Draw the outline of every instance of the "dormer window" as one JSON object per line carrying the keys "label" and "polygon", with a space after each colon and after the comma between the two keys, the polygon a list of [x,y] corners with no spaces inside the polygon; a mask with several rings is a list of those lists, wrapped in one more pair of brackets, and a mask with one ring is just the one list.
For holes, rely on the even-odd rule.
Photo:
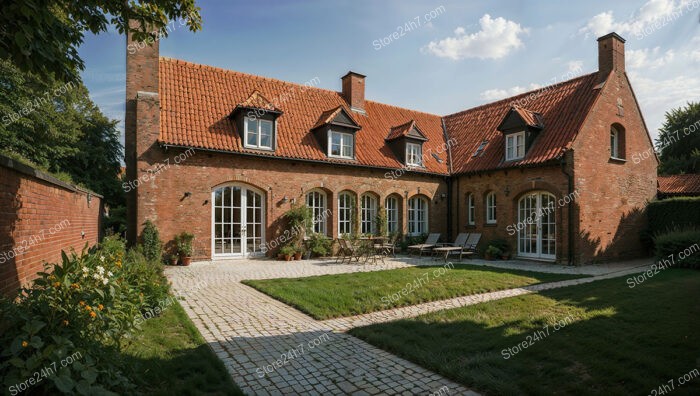
{"label": "dormer window", "polygon": [[544,128],[544,117],[539,113],[528,110],[517,106],[512,106],[508,111],[497,130],[503,133],[505,140],[505,161],[514,161],[523,159],[529,149],[535,142],[538,135]]}
{"label": "dormer window", "polygon": [[338,132],[332,130],[328,132],[328,156],[331,157],[350,159],[354,159],[354,135],[349,133]]}
{"label": "dormer window", "polygon": [[517,133],[510,134],[506,136],[506,161],[510,161],[522,159],[525,153],[525,131]]}
{"label": "dormer window", "polygon": [[415,143],[406,143],[406,165],[411,166],[422,166],[422,145]]}
{"label": "dormer window", "polygon": [[247,99],[236,106],[229,117],[234,122],[244,148],[256,150],[265,150],[274,151],[276,144],[276,138],[277,118],[282,115],[282,111],[277,108],[270,102],[258,91],[253,91]]}
{"label": "dormer window", "polygon": [[270,120],[258,119],[250,117],[245,117],[244,121],[245,141],[244,147],[248,148],[259,149],[272,150],[273,133],[274,127],[274,122]]}

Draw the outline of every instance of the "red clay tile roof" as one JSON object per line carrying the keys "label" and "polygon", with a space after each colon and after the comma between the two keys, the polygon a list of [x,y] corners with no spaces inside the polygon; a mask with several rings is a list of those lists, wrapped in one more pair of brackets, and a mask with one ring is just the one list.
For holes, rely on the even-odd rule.
{"label": "red clay tile roof", "polygon": [[658,176],[658,193],[665,195],[680,195],[678,196],[687,195],[700,195],[700,174],[682,174],[684,175]]}
{"label": "red clay tile roof", "polygon": [[544,127],[541,114],[523,108],[518,106],[514,106],[513,108],[521,117],[527,125],[536,128],[540,128],[540,129]]}
{"label": "red clay tile roof", "polygon": [[[444,143],[441,116],[410,110],[371,101],[365,101],[365,115],[352,114],[361,128],[356,134],[356,161],[329,159],[322,150],[311,130],[324,112],[348,104],[339,92],[331,91],[233,71],[166,58],[160,58],[159,73],[159,90],[161,109],[159,141],[163,144],[253,154],[290,159],[313,160],[387,168],[400,168],[404,165],[394,154],[384,139],[392,127],[413,119],[429,141]],[[277,120],[277,149],[273,152],[253,150],[244,148],[233,122],[228,116],[236,105],[243,103],[256,90],[284,113]],[[447,174],[447,152],[439,154],[442,163],[432,156],[427,156],[424,160],[425,172]]]}
{"label": "red clay tile roof", "polygon": [[357,125],[359,125],[355,119],[352,115],[352,112],[347,110],[344,106],[337,106],[339,107],[322,112],[317,122],[311,128],[312,130],[323,125],[331,123],[334,119],[341,111],[345,111],[345,113],[350,119],[352,121]]}
{"label": "red clay tile roof", "polygon": [[[596,72],[554,85],[446,116],[445,120],[447,132],[450,139],[455,139],[455,143],[452,147],[452,173],[467,173],[518,166],[528,166],[545,163],[557,159],[569,148],[601,90],[595,88],[598,82]],[[528,110],[524,115],[529,117],[528,113],[539,113],[544,126],[522,160],[505,162],[504,157],[505,146],[503,134],[497,128],[512,107],[525,104]],[[484,139],[489,141],[482,154],[476,157],[473,155]]]}
{"label": "red clay tile roof", "polygon": [[[401,125],[397,126],[391,128],[390,131],[385,140],[390,141],[394,140],[400,137],[404,137],[408,135],[415,127],[421,135],[425,138],[424,134],[423,134],[419,127],[418,129],[414,120],[411,120]],[[444,138],[441,138],[441,141],[444,141]]]}
{"label": "red clay tile roof", "polygon": [[255,90],[246,100],[242,102],[237,105],[239,107],[247,108],[262,109],[267,111],[276,112],[282,112],[264,97],[259,91]]}
{"label": "red clay tile roof", "polygon": [[[159,87],[161,110],[159,141],[163,144],[251,154],[290,159],[322,161],[385,168],[402,168],[402,164],[384,140],[405,135],[415,125],[428,140],[427,145],[445,146],[442,119],[452,143],[452,173],[469,173],[509,167],[542,164],[559,158],[571,144],[599,93],[595,73],[443,117],[365,100],[365,115],[347,111],[347,103],[339,92],[316,88],[258,76],[167,58],[160,58]],[[232,121],[228,116],[236,106],[267,108],[271,105],[283,113],[277,120],[277,147],[275,152],[245,149]],[[361,128],[356,134],[356,160],[330,159],[323,151],[311,130],[332,120],[342,108]],[[504,163],[504,136],[497,128],[512,106],[520,107],[519,113],[528,123],[545,125],[522,160]],[[424,157],[425,172],[448,174],[447,152],[441,152],[438,159],[433,156]],[[489,141],[481,155],[473,157],[475,150],[485,140]]]}

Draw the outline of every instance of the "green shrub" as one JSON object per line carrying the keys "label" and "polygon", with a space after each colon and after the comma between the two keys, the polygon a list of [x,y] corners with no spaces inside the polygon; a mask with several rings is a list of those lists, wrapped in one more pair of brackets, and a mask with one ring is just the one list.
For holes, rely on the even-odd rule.
{"label": "green shrub", "polygon": [[162,257],[162,242],[159,236],[159,232],[156,226],[150,220],[146,220],[143,232],[142,233],[142,239],[143,251],[146,258],[151,261],[161,261]]}
{"label": "green shrub", "polygon": [[424,243],[427,239],[428,234],[422,234],[420,235],[411,236],[407,236],[399,243],[399,247],[400,245],[402,251],[407,251],[408,246],[410,246]]}
{"label": "green shrub", "polygon": [[193,252],[193,246],[194,234],[186,232],[182,232],[175,237],[175,241],[177,248],[178,253],[182,256],[187,257],[191,257]]}
{"label": "green shrub", "polygon": [[510,247],[509,243],[505,239],[499,238],[493,240],[489,242],[488,246],[492,246],[497,248],[500,252],[499,255],[505,253],[509,253],[510,251]]}
{"label": "green shrub", "polygon": [[655,244],[656,248],[655,252],[657,260],[666,262],[671,258],[670,262],[679,267],[700,268],[700,230],[689,229],[681,231],[674,231],[659,235],[655,238]]}
{"label": "green shrub", "polygon": [[700,223],[700,197],[679,197],[650,202],[647,207],[647,211],[649,226],[649,232],[652,236],[667,232],[692,227],[697,227]]}
{"label": "green shrub", "polygon": [[490,244],[486,250],[485,249],[485,254],[489,255],[493,257],[499,257],[503,253],[501,249],[495,246],[491,245]]}
{"label": "green shrub", "polygon": [[332,246],[332,240],[321,234],[315,233],[310,236],[308,243],[308,247],[315,256],[327,256],[331,252]]}
{"label": "green shrub", "polygon": [[279,254],[287,256],[290,256],[294,254],[296,250],[296,249],[294,246],[290,245],[285,245],[280,249]]}
{"label": "green shrub", "polygon": [[[0,377],[6,387],[18,386],[33,377],[36,384],[30,385],[32,394],[53,394],[57,393],[91,395],[120,393],[133,395],[135,388],[125,374],[127,368],[119,354],[122,344],[136,329],[136,320],[144,310],[167,296],[169,285],[162,275],[162,263],[147,260],[137,249],[126,252],[124,242],[117,237],[108,237],[96,248],[80,253],[63,254],[59,264],[47,264],[46,268],[32,284],[20,292],[14,301],[0,298]],[[63,363],[69,356],[72,361],[64,367]]]}

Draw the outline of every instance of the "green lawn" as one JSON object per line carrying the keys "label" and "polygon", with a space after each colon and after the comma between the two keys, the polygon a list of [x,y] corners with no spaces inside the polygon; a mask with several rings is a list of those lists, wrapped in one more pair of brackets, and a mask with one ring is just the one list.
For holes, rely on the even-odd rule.
{"label": "green lawn", "polygon": [[[670,388],[669,380],[673,379],[673,395],[700,395],[700,371],[690,375],[700,364],[700,270],[668,269],[630,290],[624,277],[433,313],[410,319],[353,329],[351,334],[485,394],[540,394],[659,395]],[[695,379],[681,386],[678,378],[686,374]],[[553,329],[553,322],[562,321],[568,324],[558,330]],[[528,341],[527,348],[507,350]]]}
{"label": "green lawn", "polygon": [[461,296],[488,292],[541,283],[581,277],[577,276],[491,268],[471,265],[455,265],[451,268],[443,266],[423,267],[413,267],[392,270],[286,279],[248,280],[243,282],[285,303],[295,307],[317,319],[325,319],[355,315]]}
{"label": "green lawn", "polygon": [[137,391],[142,394],[171,396],[176,395],[244,395],[232,381],[223,364],[210,349],[180,305],[176,303],[168,307],[161,316],[143,321],[142,330],[137,336],[124,350],[124,357],[133,369],[132,377],[137,377]]}

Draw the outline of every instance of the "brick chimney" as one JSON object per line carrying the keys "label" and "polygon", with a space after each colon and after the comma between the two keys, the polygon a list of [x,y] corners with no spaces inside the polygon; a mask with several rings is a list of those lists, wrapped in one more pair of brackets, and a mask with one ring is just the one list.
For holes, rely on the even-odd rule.
{"label": "brick chimney", "polygon": [[614,32],[613,32],[598,38],[599,82],[604,82],[612,70],[620,73],[620,74],[625,72],[625,53],[624,44],[626,40]]}
{"label": "brick chimney", "polygon": [[365,111],[364,107],[365,97],[365,76],[355,72],[349,71],[346,75],[341,78],[342,82],[342,95],[350,106],[353,111],[364,113]]}
{"label": "brick chimney", "polygon": [[[127,33],[126,58],[126,101],[125,124],[125,158],[126,172],[124,182],[135,181],[140,176],[139,165],[144,159],[144,154],[150,146],[154,144],[158,136],[159,118],[158,103],[159,45],[156,35],[144,41],[135,41],[131,35]],[[138,198],[140,192],[135,189],[127,190],[127,239],[131,244],[135,243],[138,234],[140,214],[138,208],[140,204]],[[138,26],[138,22],[132,20],[129,25],[133,27]]]}

